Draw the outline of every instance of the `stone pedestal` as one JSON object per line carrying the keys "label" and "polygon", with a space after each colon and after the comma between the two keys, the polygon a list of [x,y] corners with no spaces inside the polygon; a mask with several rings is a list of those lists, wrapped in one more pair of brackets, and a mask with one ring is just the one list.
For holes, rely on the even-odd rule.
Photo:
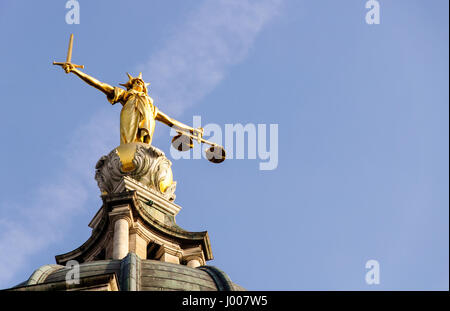
{"label": "stone pedestal", "polygon": [[172,179],[171,163],[159,149],[149,145],[136,143],[119,146],[107,156],[103,156],[97,163],[96,179],[102,194],[103,205],[89,224],[92,229],[92,236],[79,248],[71,252],[56,256],[57,263],[63,265],[69,260],[77,260],[79,263],[105,259],[122,259],[130,252],[134,253],[142,259],[151,259],[196,267],[205,265],[207,261],[213,259],[209,237],[207,232],[190,232],[183,229],[176,224],[175,217],[182,208],[173,202],[175,198],[175,188],[176,184]]}
{"label": "stone pedestal", "polygon": [[127,176],[143,185],[169,201],[174,201],[175,197],[176,182],[173,181],[173,176],[171,168],[171,162],[166,158],[164,153],[156,147],[142,143],[131,143],[118,146],[106,156],[102,156],[96,165],[96,173],[95,178],[102,193],[103,194],[119,193],[125,191],[125,186],[122,179]]}

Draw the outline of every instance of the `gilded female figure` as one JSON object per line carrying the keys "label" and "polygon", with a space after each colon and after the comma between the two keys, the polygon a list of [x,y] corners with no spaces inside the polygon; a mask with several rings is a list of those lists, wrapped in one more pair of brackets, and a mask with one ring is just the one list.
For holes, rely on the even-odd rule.
{"label": "gilded female figure", "polygon": [[153,99],[148,94],[147,87],[150,83],[145,83],[142,78],[142,74],[135,78],[128,74],[128,82],[120,85],[124,86],[127,90],[117,87],[113,87],[105,83],[101,82],[77,69],[72,63],[65,63],[63,67],[66,73],[72,72],[82,79],[82,80],[106,94],[108,100],[111,104],[122,103],[122,108],[120,118],[120,143],[123,144],[134,142],[139,142],[151,144],[152,139],[155,127],[155,120],[159,121],[169,126],[185,130],[203,137],[203,129],[194,129],[175,120],[159,110],[153,103]]}

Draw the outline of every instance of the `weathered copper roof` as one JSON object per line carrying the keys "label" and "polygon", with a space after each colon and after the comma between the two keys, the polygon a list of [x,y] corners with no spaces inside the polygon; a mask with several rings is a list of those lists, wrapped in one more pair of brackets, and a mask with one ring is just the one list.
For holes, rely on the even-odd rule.
{"label": "weathered copper roof", "polygon": [[[116,280],[118,290],[127,291],[131,290],[144,291],[220,291],[246,290],[238,285],[233,283],[227,275],[218,268],[211,266],[203,266],[196,268],[191,268],[184,265],[168,263],[155,260],[141,260],[135,253],[129,253],[128,256],[121,260],[102,260],[83,263],[79,265],[79,277],[84,288],[89,287],[89,283],[102,278],[110,278]],[[70,269],[64,266],[58,265],[46,265],[36,270],[27,281],[16,286],[13,290],[39,290],[43,291],[54,290],[66,290],[70,288],[65,284],[66,276]],[[76,287],[71,286],[70,289],[76,289]]]}

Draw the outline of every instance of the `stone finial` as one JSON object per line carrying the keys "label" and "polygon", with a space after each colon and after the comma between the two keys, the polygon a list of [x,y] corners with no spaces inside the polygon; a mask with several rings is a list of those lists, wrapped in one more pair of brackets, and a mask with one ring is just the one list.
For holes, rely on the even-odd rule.
{"label": "stone finial", "polygon": [[174,182],[171,167],[171,162],[166,158],[164,153],[156,147],[142,143],[130,143],[123,144],[116,148],[107,155],[100,158],[96,165],[96,173],[95,178],[102,193],[105,194],[119,193],[125,190],[123,180],[126,175],[139,182],[163,197],[170,201],[174,201],[175,197],[176,182]]}

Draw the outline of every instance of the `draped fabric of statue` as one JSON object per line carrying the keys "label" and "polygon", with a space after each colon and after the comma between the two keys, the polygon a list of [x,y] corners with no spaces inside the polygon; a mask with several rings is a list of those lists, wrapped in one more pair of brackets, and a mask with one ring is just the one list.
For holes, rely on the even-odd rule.
{"label": "draped fabric of statue", "polygon": [[[200,127],[195,129],[172,118],[159,110],[153,104],[153,99],[149,97],[147,87],[151,84],[145,82],[142,77],[142,72],[135,78],[127,72],[128,80],[125,84],[120,83],[125,89],[119,88],[100,81],[76,68],[84,68],[84,66],[71,63],[72,50],[73,44],[73,33],[69,40],[69,47],[67,55],[66,62],[53,62],[54,65],[61,66],[66,73],[73,73],[86,83],[104,93],[111,104],[122,103],[122,108],[120,118],[120,145],[127,145],[129,150],[134,143],[151,144],[156,121],[161,122],[175,129],[179,134],[172,139],[172,145],[179,149],[192,148],[194,139],[199,143],[206,143],[211,146],[207,151],[207,158],[212,162],[219,163],[225,160],[225,150],[220,146],[203,138],[204,129]],[[220,155],[218,159],[216,153]]]}
{"label": "draped fabric of statue", "polygon": [[120,142],[123,144],[134,142],[142,142],[150,144],[151,142],[155,126],[155,119],[158,112],[157,108],[153,104],[153,100],[144,92],[140,92],[132,89],[128,91],[115,86],[114,91],[114,96],[107,98],[110,103],[113,104],[120,102],[123,106],[120,117]]}

